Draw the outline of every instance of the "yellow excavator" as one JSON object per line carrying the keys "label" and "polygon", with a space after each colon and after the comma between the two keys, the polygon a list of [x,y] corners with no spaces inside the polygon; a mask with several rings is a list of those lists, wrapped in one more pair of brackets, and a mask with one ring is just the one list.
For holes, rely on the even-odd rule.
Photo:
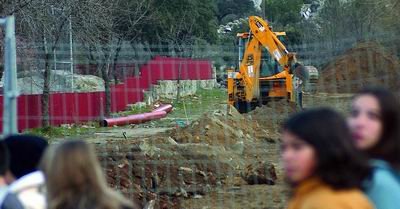
{"label": "yellow excavator", "polygon": [[[289,101],[297,104],[302,107],[302,89],[305,82],[316,83],[318,76],[318,70],[312,66],[304,66],[297,62],[296,53],[289,52],[279,38],[286,36],[286,32],[273,32],[271,28],[266,21],[257,16],[250,16],[249,19],[250,32],[236,34],[239,40],[239,69],[228,69],[228,77],[227,81],[228,95],[228,104],[233,106],[241,113],[249,112],[257,106],[264,104],[271,100],[285,98]],[[266,50],[269,53],[262,53]]]}

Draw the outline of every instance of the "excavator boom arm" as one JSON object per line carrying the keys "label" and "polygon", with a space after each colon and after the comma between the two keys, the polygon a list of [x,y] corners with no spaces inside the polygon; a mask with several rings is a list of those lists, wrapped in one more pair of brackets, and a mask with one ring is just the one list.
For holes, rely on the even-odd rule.
{"label": "excavator boom arm", "polygon": [[290,62],[293,57],[293,53],[288,52],[284,44],[280,41],[276,35],[270,28],[270,27],[267,22],[259,17],[255,16],[250,16],[249,18],[249,22],[250,30],[253,35],[253,37],[257,39],[260,43],[261,45],[267,49],[271,56],[277,60],[282,67],[286,66]]}

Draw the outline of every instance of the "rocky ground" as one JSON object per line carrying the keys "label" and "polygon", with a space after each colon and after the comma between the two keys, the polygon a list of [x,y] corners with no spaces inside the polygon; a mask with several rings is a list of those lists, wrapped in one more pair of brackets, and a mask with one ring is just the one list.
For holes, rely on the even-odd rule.
{"label": "rocky ground", "polygon": [[103,143],[99,141],[95,142],[102,163],[106,171],[108,180],[112,186],[117,188],[127,195],[138,199],[144,204],[151,200],[155,200],[155,208],[248,208],[283,208],[285,204],[286,190],[282,177],[281,166],[279,162],[279,124],[291,113],[296,111],[284,102],[276,102],[276,107],[265,106],[245,115],[239,114],[234,108],[230,108],[225,105],[216,105],[213,109],[205,113],[185,127],[173,127],[152,135],[134,135],[134,130],[141,130],[134,127],[132,134],[126,134],[127,138],[123,138],[117,131],[117,138],[110,138]]}
{"label": "rocky ground", "polygon": [[[208,91],[174,103],[174,111],[165,119],[140,125],[108,128],[99,131],[95,129],[82,137],[95,145],[109,183],[128,197],[136,200],[144,205],[150,202],[153,208],[251,208],[280,209],[285,207],[289,191],[283,179],[282,166],[279,158],[280,134],[280,126],[287,117],[297,111],[295,106],[284,101],[271,102],[247,114],[240,114],[233,108],[226,106],[226,92],[222,91]],[[321,72],[321,79],[318,84],[318,94],[304,94],[304,108],[329,106],[347,115],[353,93],[363,86],[369,84],[383,84],[392,89],[398,89],[398,61],[374,43],[361,43],[325,66]],[[179,125],[178,120],[184,123]]]}

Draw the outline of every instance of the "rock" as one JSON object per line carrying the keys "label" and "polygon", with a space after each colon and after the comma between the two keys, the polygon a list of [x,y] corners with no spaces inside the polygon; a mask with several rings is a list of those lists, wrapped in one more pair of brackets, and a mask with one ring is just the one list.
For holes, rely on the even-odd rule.
{"label": "rock", "polygon": [[70,129],[72,128],[72,125],[70,124],[61,124],[60,127]]}
{"label": "rock", "polygon": [[203,171],[197,171],[196,173],[204,177],[207,177],[207,174]]}
{"label": "rock", "polygon": [[233,177],[229,177],[223,181],[224,184],[228,186],[232,186],[236,187],[244,185],[248,184],[247,183],[242,177],[234,176]]}
{"label": "rock", "polygon": [[183,167],[179,167],[178,169],[179,171],[183,171],[191,173],[193,173],[193,170],[191,168]]}
{"label": "rock", "polygon": [[275,167],[273,164],[264,162],[258,162],[258,163],[247,166],[244,173],[242,177],[249,185],[260,184],[274,185],[277,179],[277,175],[276,172]]}
{"label": "rock", "polygon": [[181,187],[180,186],[179,191],[176,195],[177,196],[182,196],[186,198],[188,197],[188,195],[186,191],[186,190]]}
{"label": "rock", "polygon": [[160,148],[158,148],[154,145],[149,143],[146,141],[145,141],[139,145],[140,148],[142,152],[143,152],[147,155],[151,157],[153,156],[160,151]]}
{"label": "rock", "polygon": [[195,199],[199,199],[204,198],[202,197],[204,196],[200,195],[197,194],[192,197]]}
{"label": "rock", "polygon": [[[98,91],[104,91],[104,81],[99,77],[91,75],[86,75],[72,74],[68,72],[61,70],[51,70],[50,83],[50,91],[65,92],[75,91],[75,92]],[[39,71],[35,71],[24,73],[20,72],[18,77],[17,82],[18,87],[21,94],[41,94],[43,86],[43,71],[37,70]],[[72,84],[74,85],[72,88]]]}
{"label": "rock", "polygon": [[244,149],[244,142],[242,141],[240,141],[231,146],[231,149],[236,153],[240,155],[243,153]]}
{"label": "rock", "polygon": [[237,191],[238,191],[242,189],[240,186],[234,186],[227,189],[229,191],[234,191],[232,192]]}
{"label": "rock", "polygon": [[150,200],[144,207],[143,209],[154,209],[155,203],[156,203],[155,200]]}
{"label": "rock", "polygon": [[172,137],[168,137],[167,140],[167,142],[171,144],[172,145],[178,145],[178,144]]}

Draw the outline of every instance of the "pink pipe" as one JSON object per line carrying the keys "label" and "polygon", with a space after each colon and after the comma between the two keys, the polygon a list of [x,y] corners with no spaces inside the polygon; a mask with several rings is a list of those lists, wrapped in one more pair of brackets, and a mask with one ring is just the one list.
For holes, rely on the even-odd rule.
{"label": "pink pipe", "polygon": [[158,119],[166,117],[167,113],[166,111],[154,111],[152,112],[139,114],[131,115],[125,117],[113,118],[104,119],[101,124],[102,126],[106,127],[110,127],[115,125],[119,125],[136,124],[143,123],[151,120]]}
{"label": "pink pipe", "polygon": [[152,112],[165,111],[167,113],[171,112],[173,108],[174,107],[170,104],[165,104],[167,105],[162,105],[159,107],[153,110]]}

